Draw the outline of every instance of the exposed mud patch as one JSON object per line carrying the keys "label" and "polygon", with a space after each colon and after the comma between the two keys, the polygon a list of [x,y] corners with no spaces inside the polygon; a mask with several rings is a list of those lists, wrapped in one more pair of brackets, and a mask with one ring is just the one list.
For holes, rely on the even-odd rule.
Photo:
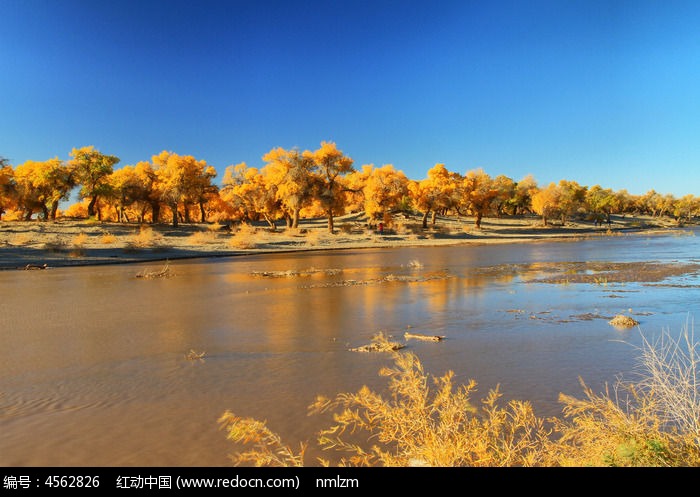
{"label": "exposed mud patch", "polygon": [[325,288],[338,287],[361,286],[385,284],[394,282],[403,283],[419,283],[447,279],[454,276],[446,272],[437,272],[418,276],[389,274],[381,278],[366,279],[360,280],[350,279],[300,286],[300,288]]}
{"label": "exposed mud patch", "polygon": [[255,271],[251,273],[254,276],[270,278],[285,278],[304,277],[308,277],[313,275],[320,274],[331,276],[342,273],[342,269],[323,269],[309,268],[309,269],[297,271],[298,270],[274,271]]}
{"label": "exposed mud patch", "polygon": [[[700,264],[696,263],[627,262],[621,263],[597,262],[566,262],[562,263],[542,263],[526,265],[521,276],[524,280],[535,283],[549,283],[556,284],[569,283],[580,283],[595,284],[603,286],[630,282],[649,283],[661,282],[670,278],[684,276],[698,276],[700,272]],[[529,275],[535,276],[530,280]]]}

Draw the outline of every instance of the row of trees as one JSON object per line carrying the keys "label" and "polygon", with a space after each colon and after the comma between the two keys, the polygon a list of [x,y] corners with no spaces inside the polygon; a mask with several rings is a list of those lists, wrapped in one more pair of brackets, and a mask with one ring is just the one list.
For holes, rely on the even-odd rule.
{"label": "row of trees", "polygon": [[60,202],[68,199],[75,188],[79,188],[79,197],[85,201],[85,216],[103,219],[105,211],[114,213],[109,217],[121,222],[130,220],[129,214],[143,223],[148,212],[151,222],[160,222],[160,208],[164,206],[171,209],[173,225],[177,225],[181,213],[188,223],[193,205],[200,209],[202,222],[206,221],[206,211],[204,205],[212,201],[219,190],[211,181],[216,175],[215,168],[191,156],[182,156],[166,151],[152,157],[152,162],[143,161],[133,166],[129,165],[115,170],[114,166],[119,162],[119,158],[102,153],[91,146],[71,150],[69,161],[65,162],[55,158],[42,162],[30,160],[13,168],[5,161],[0,170],[0,217],[9,210],[21,214],[21,219],[30,220],[36,212],[45,220],[55,220]]}
{"label": "row of trees", "polygon": [[480,228],[483,217],[536,213],[541,216],[544,224],[555,218],[563,222],[572,217],[584,217],[599,222],[610,221],[610,215],[638,213],[656,216],[672,216],[681,223],[700,214],[700,198],[690,195],[679,198],[650,191],[643,195],[631,195],[625,190],[614,191],[597,185],[590,187],[566,180],[540,187],[531,175],[516,181],[504,175],[492,177],[480,168],[462,174],[448,170],[444,164],[435,164],[423,180],[412,180],[391,165],[354,167],[352,159],[330,142],[323,142],[316,151],[275,148],[263,156],[264,167],[250,167],[244,163],[227,167],[220,186],[213,183],[217,171],[205,161],[164,151],[148,160],[116,169],[119,158],[101,153],[92,146],[72,150],[67,163],[56,158],[41,162],[28,161],[13,168],[6,160],[0,158],[0,220],[6,212],[14,218],[30,219],[36,215],[45,220],[57,218],[58,206],[77,188],[82,202],[69,208],[65,214],[117,221],[160,222],[162,209],[169,209],[173,226],[197,218],[202,222],[217,220],[267,221],[272,228],[282,219],[290,227],[297,227],[301,217],[327,217],[330,232],[334,230],[334,216],[363,210],[370,220],[390,222],[392,212],[421,212],[424,229],[440,215],[474,216],[476,228]]}

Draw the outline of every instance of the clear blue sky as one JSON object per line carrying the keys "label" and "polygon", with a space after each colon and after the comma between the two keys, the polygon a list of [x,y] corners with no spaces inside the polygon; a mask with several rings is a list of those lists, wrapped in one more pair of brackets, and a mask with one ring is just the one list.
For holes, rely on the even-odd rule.
{"label": "clear blue sky", "polygon": [[137,162],[165,150],[202,158],[220,170],[240,162],[261,167],[263,155],[273,147],[316,149],[322,140],[333,141],[359,165],[392,163],[413,179],[421,178],[438,161],[461,173],[480,167],[493,176],[504,174],[516,180],[531,172],[541,185],[564,178],[640,194],[652,188],[661,193],[700,195],[700,2],[696,0],[411,1],[125,0],[0,0],[0,154],[16,165],[28,160],[67,159],[71,148],[89,145],[121,158],[120,166]]}

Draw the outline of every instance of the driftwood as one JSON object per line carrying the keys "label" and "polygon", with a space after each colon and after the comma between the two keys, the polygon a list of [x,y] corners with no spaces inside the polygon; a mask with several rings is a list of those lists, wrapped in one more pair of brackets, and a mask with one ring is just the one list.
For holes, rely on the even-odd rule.
{"label": "driftwood", "polygon": [[167,264],[159,271],[154,271],[148,272],[145,270],[137,274],[136,273],[136,278],[148,279],[163,278],[168,278],[174,275],[173,274],[168,264]]}
{"label": "driftwood", "polygon": [[43,265],[32,264],[28,264],[22,269],[27,270],[43,270],[48,268],[48,264],[44,263]]}
{"label": "driftwood", "polygon": [[184,355],[187,360],[203,360],[204,356],[205,356],[205,352],[197,352],[192,349],[191,349],[188,354]]}
{"label": "driftwood", "polygon": [[405,347],[405,345],[398,342],[392,341],[387,336],[380,332],[372,338],[371,344],[369,344],[354,348],[349,349],[350,351],[357,352],[391,352],[399,350]]}
{"label": "driftwood", "polygon": [[405,332],[403,336],[407,339],[414,339],[426,341],[440,341],[446,338],[444,337],[446,336],[430,335],[415,334],[413,333]]}
{"label": "driftwood", "polygon": [[349,349],[350,351],[357,352],[387,352],[399,350],[405,347],[405,345],[393,342],[389,344],[383,344],[373,343],[354,348]]}

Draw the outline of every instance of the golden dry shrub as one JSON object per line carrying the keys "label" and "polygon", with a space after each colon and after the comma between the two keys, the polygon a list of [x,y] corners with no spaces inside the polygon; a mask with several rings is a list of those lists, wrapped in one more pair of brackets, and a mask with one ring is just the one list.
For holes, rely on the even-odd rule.
{"label": "golden dry shrub", "polygon": [[117,237],[114,235],[110,233],[104,233],[100,238],[100,243],[104,244],[105,245],[109,245],[113,244],[117,242]]}
{"label": "golden dry shrub", "polygon": [[163,238],[158,234],[149,226],[140,226],[138,233],[133,234],[129,239],[127,243],[127,248],[144,248],[157,247],[161,240]]}
{"label": "golden dry shrub", "polygon": [[89,238],[87,234],[83,232],[81,232],[72,239],[72,244],[75,249],[83,248],[86,243],[88,242]]}
{"label": "golden dry shrub", "polygon": [[608,386],[603,393],[596,394],[581,381],[585,395],[584,400],[560,394],[565,418],[553,420],[555,432],[559,435],[548,448],[550,463],[565,466],[691,466],[700,466],[700,366],[699,343],[687,325],[677,337],[665,330],[655,341],[642,336],[635,381],[618,379],[611,390]]}
{"label": "golden dry shrub", "polygon": [[229,246],[233,248],[242,249],[252,249],[257,247],[257,238],[258,240],[257,230],[254,226],[244,223],[238,228],[229,241]]}
{"label": "golden dry shrub", "polygon": [[72,257],[81,257],[85,256],[85,246],[89,239],[88,235],[81,231],[78,235],[74,236],[71,242],[72,248],[69,254]]}
{"label": "golden dry shrub", "polygon": [[200,231],[196,232],[189,236],[187,240],[189,245],[198,246],[216,243],[217,239],[217,234],[213,231],[207,230],[209,231]]}
{"label": "golden dry shrub", "polygon": [[[334,426],[320,432],[318,442],[322,449],[340,451],[343,455],[337,465],[344,466],[535,466],[542,458],[543,441],[549,433],[528,402],[511,401],[501,408],[499,389],[491,390],[478,409],[471,402],[471,397],[477,384],[473,381],[455,388],[452,371],[438,378],[427,375],[417,357],[411,353],[394,353],[394,367],[381,369],[380,374],[389,378],[389,395],[385,397],[365,386],[355,393],[342,393],[331,399],[321,396],[310,406],[310,413],[333,411]],[[228,411],[218,421],[227,431],[227,438],[235,442],[252,445],[251,449],[231,456],[235,464],[303,466],[304,445],[298,452],[284,444],[264,423],[251,418],[241,418]],[[370,445],[366,447],[355,442],[363,433]],[[318,459],[321,465],[331,465],[330,460]]]}
{"label": "golden dry shrub", "polygon": [[[536,416],[530,402],[515,400],[504,402],[498,387],[490,390],[477,406],[472,401],[477,382],[470,380],[466,385],[454,386],[452,371],[438,378],[426,374],[418,358],[412,353],[393,352],[394,366],[381,369],[380,374],[389,378],[388,395],[383,395],[364,386],[354,393],[341,393],[332,398],[319,396],[310,407],[310,413],[333,413],[333,426],[321,431],[317,440],[321,449],[337,451],[342,454],[337,464],[341,466],[634,466],[700,466],[700,362],[697,342],[687,330],[676,339],[666,333],[655,343],[642,339],[639,382],[619,381],[598,395],[581,381],[585,398],[560,394],[564,417],[544,420]],[[286,445],[262,422],[225,412],[219,421],[228,430],[228,438],[238,443],[253,444],[253,448],[232,457],[237,464],[272,465],[303,465],[304,446],[296,452]],[[319,464],[330,466],[330,459],[318,459]]]}
{"label": "golden dry shrub", "polygon": [[630,328],[641,324],[633,318],[629,316],[621,315],[617,315],[609,321],[609,325],[619,328]]}
{"label": "golden dry shrub", "polygon": [[[342,457],[339,464],[345,466],[534,466],[541,460],[543,443],[548,434],[542,419],[535,417],[531,403],[511,400],[504,406],[500,406],[501,395],[497,388],[489,391],[478,409],[470,400],[476,389],[476,382],[472,380],[467,384],[456,387],[453,383],[454,373],[450,371],[440,377],[433,377],[425,373],[419,359],[412,353],[398,353],[394,355],[395,366],[381,370],[380,374],[389,378],[390,395],[384,397],[365,386],[354,394],[342,393],[331,399],[319,397],[311,407],[312,413],[341,409],[333,415],[335,425],[321,432],[318,444],[325,449],[334,449],[350,455]],[[365,432],[374,445],[365,448],[344,439],[347,434]]]}
{"label": "golden dry shrub", "polygon": [[550,465],[563,466],[670,466],[672,461],[672,452],[677,443],[673,433],[663,432],[659,417],[654,415],[655,403],[653,397],[648,396],[629,385],[618,384],[612,393],[607,387],[603,394],[596,394],[582,382],[585,395],[583,399],[561,394],[559,400],[563,405],[564,419],[553,418],[554,430],[559,436],[549,447]]}
{"label": "golden dry shrub", "polygon": [[279,436],[270,430],[265,423],[251,418],[240,418],[228,410],[218,419],[221,429],[226,431],[227,439],[237,443],[252,445],[250,450],[233,454],[230,457],[234,464],[239,465],[249,464],[258,467],[268,466],[289,467],[299,467],[304,466],[304,453],[306,448],[303,444],[298,452],[283,444]]}

